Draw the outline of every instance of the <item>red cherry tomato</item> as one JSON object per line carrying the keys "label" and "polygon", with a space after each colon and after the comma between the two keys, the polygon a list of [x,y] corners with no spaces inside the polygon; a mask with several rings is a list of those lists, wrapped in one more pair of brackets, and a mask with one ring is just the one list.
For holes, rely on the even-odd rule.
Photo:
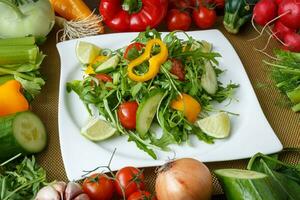
{"label": "red cherry tomato", "polygon": [[172,66],[170,72],[176,76],[177,76],[180,81],[184,81],[185,79],[185,74],[182,62],[180,61],[182,60],[175,59],[171,59],[172,63]]}
{"label": "red cherry tomato", "polygon": [[169,11],[167,15],[167,27],[169,31],[179,30],[183,30],[186,31],[190,28],[191,22],[191,18],[188,12],[184,11],[181,11],[177,9],[173,9]]}
{"label": "red cherry tomato", "polygon": [[127,129],[135,129],[136,127],[136,114],[138,106],[137,102],[136,101],[133,101],[129,102],[125,102],[120,105],[117,112],[118,116],[119,119],[123,127]]}
{"label": "red cherry tomato", "polygon": [[109,75],[105,74],[96,74],[95,77],[96,78],[101,81],[106,82],[112,82],[113,80]]}
{"label": "red cherry tomato", "polygon": [[205,29],[210,28],[215,24],[217,17],[215,10],[211,9],[201,6],[199,8],[194,10],[193,13],[193,19],[196,24],[199,28]]}
{"label": "red cherry tomato", "polygon": [[113,196],[114,190],[114,181],[108,178],[106,175],[97,173],[99,174],[94,174],[84,180],[82,187],[83,191],[88,195],[91,200],[111,200]]}
{"label": "red cherry tomato", "polygon": [[149,192],[145,191],[138,191],[133,193],[132,193],[127,200],[157,200],[157,199],[153,194],[152,196]]}
{"label": "red cherry tomato", "polygon": [[130,60],[132,60],[131,56],[130,53],[131,55],[133,51],[138,51],[142,50],[145,46],[144,44],[137,42],[133,42],[135,43],[130,44],[126,49],[124,53],[124,58]]}
{"label": "red cherry tomato", "polygon": [[143,190],[145,186],[144,181],[144,174],[138,169],[134,167],[124,167],[117,172],[116,177],[115,186],[117,193],[121,196],[123,196],[122,189],[120,188],[123,188],[125,193],[125,196],[128,197],[133,193],[139,191],[139,190]]}

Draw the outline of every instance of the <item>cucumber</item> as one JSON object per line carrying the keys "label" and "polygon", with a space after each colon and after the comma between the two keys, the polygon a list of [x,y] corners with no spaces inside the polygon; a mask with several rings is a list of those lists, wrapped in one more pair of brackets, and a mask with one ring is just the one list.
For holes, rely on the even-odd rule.
{"label": "cucumber", "polygon": [[117,66],[120,60],[119,56],[117,55],[115,55],[113,56],[97,67],[95,71],[97,73],[106,73],[111,71],[115,69]]}
{"label": "cucumber", "polygon": [[36,153],[42,151],[45,147],[47,142],[47,138],[45,128],[43,124],[39,118],[31,112],[27,111],[26,112],[22,112],[11,115],[5,116],[0,118],[0,160],[4,160],[16,155],[16,154],[21,153],[25,154]]}
{"label": "cucumber", "polygon": [[280,200],[285,199],[285,196],[278,191],[274,188],[274,184],[271,178],[267,175],[263,173],[258,172],[249,170],[233,169],[220,169],[214,171],[220,182],[227,198],[227,199],[234,200]]}
{"label": "cucumber", "polygon": [[147,133],[151,125],[156,112],[158,106],[164,95],[163,91],[159,89],[155,89],[150,92],[149,95],[142,99],[142,101],[139,106],[137,111],[136,122],[136,129],[139,134],[141,138],[145,138],[145,136]]}
{"label": "cucumber", "polygon": [[211,61],[206,61],[204,65],[204,73],[201,78],[201,84],[203,88],[207,93],[212,95],[215,94],[218,88],[217,77],[215,71],[210,62]]}

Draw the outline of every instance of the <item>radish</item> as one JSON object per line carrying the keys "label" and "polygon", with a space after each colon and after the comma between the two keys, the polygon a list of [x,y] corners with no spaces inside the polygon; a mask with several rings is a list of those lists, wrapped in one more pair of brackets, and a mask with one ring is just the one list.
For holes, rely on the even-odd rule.
{"label": "radish", "polygon": [[279,19],[284,25],[290,28],[295,29],[299,29],[300,27],[300,0],[282,0],[278,8],[278,15],[281,16]]}
{"label": "radish", "polygon": [[294,32],[289,32],[287,33],[286,33],[283,40],[285,44],[284,50],[285,49],[295,52],[300,52],[300,35]]}
{"label": "radish", "polygon": [[296,30],[288,27],[284,25],[281,21],[276,21],[274,24],[272,31],[274,35],[276,35],[277,38],[281,40],[283,40],[285,35],[289,32],[296,32]]}
{"label": "radish", "polygon": [[253,18],[256,23],[262,26],[264,26],[269,22],[274,19],[277,15],[277,5],[274,0],[260,0],[255,6],[253,12]]}

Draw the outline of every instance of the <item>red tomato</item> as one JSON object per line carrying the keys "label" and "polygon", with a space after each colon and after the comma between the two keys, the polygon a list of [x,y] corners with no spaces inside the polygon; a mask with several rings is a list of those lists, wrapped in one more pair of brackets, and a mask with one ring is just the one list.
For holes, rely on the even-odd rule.
{"label": "red tomato", "polygon": [[130,50],[131,52],[132,50],[135,49],[138,51],[142,50],[145,45],[141,43],[137,42],[133,42],[135,43],[130,44],[126,49],[124,53],[124,57],[125,59],[129,59]]}
{"label": "red tomato", "polygon": [[190,28],[191,22],[191,18],[188,12],[177,10],[179,9],[173,9],[169,11],[167,15],[167,27],[169,31],[179,30],[183,30],[186,31]]}
{"label": "red tomato", "polygon": [[117,193],[121,196],[123,196],[122,189],[120,188],[123,188],[125,193],[125,196],[128,197],[133,193],[144,189],[145,185],[144,184],[144,174],[138,169],[134,167],[124,167],[117,172],[116,177],[115,186]]}
{"label": "red tomato", "polygon": [[104,174],[101,174],[97,173],[99,174],[94,174],[84,180],[82,187],[83,191],[88,195],[91,200],[111,200],[113,196],[114,188],[114,181],[110,179]]}
{"label": "red tomato", "polygon": [[119,119],[123,127],[127,129],[135,129],[136,127],[136,114],[138,106],[137,102],[135,101],[131,101],[133,102],[125,102],[120,105],[117,112],[118,116]]}
{"label": "red tomato", "polygon": [[152,196],[149,192],[145,191],[138,191],[133,193],[132,193],[127,200],[157,200],[157,199],[153,194]]}
{"label": "red tomato", "polygon": [[215,24],[217,17],[215,10],[211,9],[201,6],[199,8],[193,11],[193,19],[198,27],[204,29],[210,28]]}
{"label": "red tomato", "polygon": [[185,79],[185,74],[182,62],[180,61],[182,60],[175,59],[171,59],[172,63],[172,66],[170,72],[175,75],[177,76],[180,81],[184,81]]}
{"label": "red tomato", "polygon": [[95,77],[96,78],[101,81],[106,82],[112,82],[113,80],[109,75],[105,74],[96,74]]}

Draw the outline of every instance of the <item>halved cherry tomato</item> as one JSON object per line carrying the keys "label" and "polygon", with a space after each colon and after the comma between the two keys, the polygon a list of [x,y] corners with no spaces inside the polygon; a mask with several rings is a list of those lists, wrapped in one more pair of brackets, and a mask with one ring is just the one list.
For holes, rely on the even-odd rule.
{"label": "halved cherry tomato", "polygon": [[94,174],[86,178],[83,183],[82,186],[83,191],[88,195],[91,200],[111,200],[113,196],[114,190],[114,181],[110,179],[104,174],[96,173],[98,174]]}
{"label": "halved cherry tomato", "polygon": [[155,195],[151,195],[148,191],[138,191],[133,193],[132,193],[127,200],[157,200],[157,197],[156,199]]}
{"label": "halved cherry tomato", "polygon": [[123,196],[122,189],[120,188],[123,188],[125,193],[125,196],[128,197],[135,192],[140,191],[138,190],[143,190],[145,186],[144,181],[144,176],[143,172],[138,169],[134,167],[124,167],[117,172],[116,177],[115,186],[117,193],[121,196]]}
{"label": "halved cherry tomato", "polygon": [[132,60],[139,56],[139,53],[138,52],[142,50],[145,46],[144,44],[137,42],[133,42],[135,43],[130,44],[126,49],[124,53],[124,58],[130,60]]}
{"label": "halved cherry tomato", "polygon": [[176,76],[177,76],[180,81],[184,81],[185,79],[185,74],[182,62],[180,61],[182,60],[174,59],[175,58],[171,59],[172,65],[170,72]]}
{"label": "halved cherry tomato", "polygon": [[216,11],[213,9],[207,8],[203,6],[201,6],[197,9],[193,10],[193,19],[196,25],[200,28],[204,29],[211,28],[215,23],[217,19]]}
{"label": "halved cherry tomato", "polygon": [[112,82],[113,80],[109,75],[105,74],[96,74],[95,77],[96,78],[101,81],[106,82]]}
{"label": "halved cherry tomato", "polygon": [[118,112],[117,110],[118,117],[123,127],[127,129],[135,129],[136,127],[136,114],[138,106],[137,102],[136,101],[132,101],[130,102],[126,102],[122,103],[118,108]]}

